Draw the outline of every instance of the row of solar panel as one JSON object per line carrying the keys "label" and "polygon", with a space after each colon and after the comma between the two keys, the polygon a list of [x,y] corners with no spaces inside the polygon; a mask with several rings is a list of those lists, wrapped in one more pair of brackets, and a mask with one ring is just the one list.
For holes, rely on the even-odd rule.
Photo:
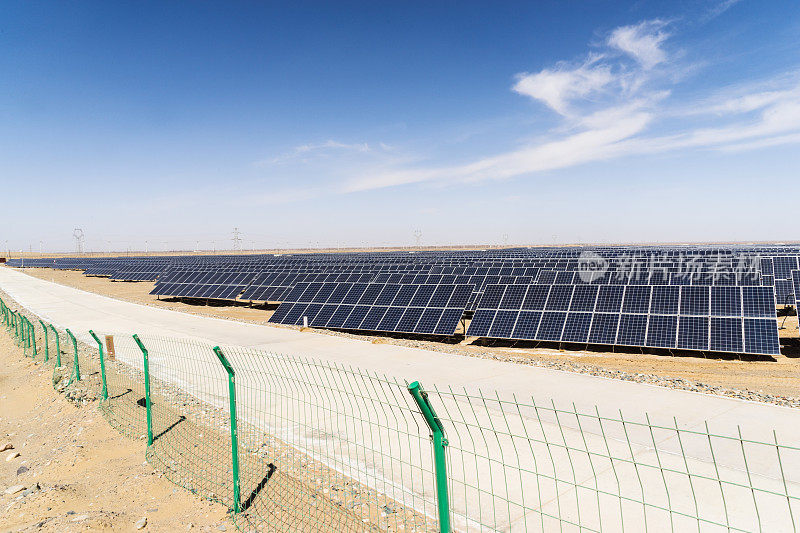
{"label": "row of solar panel", "polygon": [[678,349],[723,352],[774,355],[781,354],[776,319],[728,318],[689,316],[576,312],[479,310],[472,319],[467,334],[471,336],[504,339],[545,341],[571,343]]}
{"label": "row of solar panel", "polygon": [[150,293],[151,295],[193,298],[216,299],[236,299],[239,294],[245,289],[246,285],[242,284],[238,285],[206,284],[181,284],[171,284],[157,285]]}
{"label": "row of solar panel", "polygon": [[637,273],[631,276],[613,272],[583,274],[575,271],[565,271],[524,269],[531,272],[523,276],[511,275],[478,275],[456,274],[379,274],[375,277],[374,282],[403,283],[470,283],[481,286],[480,279],[488,283],[496,283],[505,284],[526,281],[512,281],[516,276],[518,280],[522,278],[544,284],[588,284],[653,285],[750,286],[762,285],[762,281],[758,273],[746,273],[741,275],[668,273],[661,271]]}
{"label": "row of solar panel", "polygon": [[212,271],[204,271],[196,272],[184,272],[171,276],[166,277],[160,283],[205,284],[249,284],[251,280],[255,277],[256,273],[240,272]]}
{"label": "row of solar panel", "polygon": [[153,281],[157,279],[161,273],[161,270],[136,270],[134,271],[122,270],[116,272],[110,276],[110,280],[121,281]]}
{"label": "row of solar panel", "polygon": [[495,285],[487,286],[479,303],[477,313],[483,310],[512,310],[593,312],[668,315],[767,318],[776,318],[776,312],[772,287],[721,287],[687,286],[552,285],[532,284],[528,285]]}
{"label": "row of solar panel", "polygon": [[365,283],[300,283],[285,298],[284,303],[340,304],[397,307],[418,307],[459,308],[463,311],[472,292],[473,286],[451,284],[433,285]]}
{"label": "row of solar panel", "polygon": [[337,304],[282,303],[270,319],[270,322],[294,325],[302,325],[305,318],[310,326],[324,328],[441,335],[453,335],[463,314],[463,308],[404,307]]}

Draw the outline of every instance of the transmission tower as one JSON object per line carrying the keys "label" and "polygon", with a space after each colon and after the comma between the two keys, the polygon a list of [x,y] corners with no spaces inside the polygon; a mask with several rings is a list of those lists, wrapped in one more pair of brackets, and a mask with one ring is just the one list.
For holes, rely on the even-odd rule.
{"label": "transmission tower", "polygon": [[414,231],[414,235],[416,242],[416,246],[420,248],[422,236],[422,231],[418,229]]}
{"label": "transmission tower", "polygon": [[234,251],[241,251],[242,247],[242,239],[240,231],[238,227],[235,227],[233,231],[233,236],[232,238]]}
{"label": "transmission tower", "polygon": [[83,254],[84,250],[84,231],[80,228],[75,228],[73,232],[73,237],[75,240],[75,249],[77,254]]}

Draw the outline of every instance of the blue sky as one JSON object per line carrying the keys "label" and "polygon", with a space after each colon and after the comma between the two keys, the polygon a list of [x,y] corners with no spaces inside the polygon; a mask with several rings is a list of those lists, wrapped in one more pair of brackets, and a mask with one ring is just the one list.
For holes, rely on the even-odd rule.
{"label": "blue sky", "polygon": [[0,180],[4,218],[0,248],[69,251],[73,227],[84,228],[88,250],[160,249],[230,247],[233,227],[240,227],[246,247],[412,244],[418,228],[424,244],[798,240],[796,203],[800,150],[800,9],[796,1],[702,0],[671,2],[362,2],[266,4],[256,3],[68,3],[6,2],[0,15]]}

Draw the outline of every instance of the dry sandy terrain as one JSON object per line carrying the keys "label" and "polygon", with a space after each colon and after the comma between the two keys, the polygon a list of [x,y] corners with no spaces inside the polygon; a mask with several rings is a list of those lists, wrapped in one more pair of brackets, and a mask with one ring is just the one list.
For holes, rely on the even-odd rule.
{"label": "dry sandy terrain", "polygon": [[[689,380],[713,386],[748,391],[761,391],[770,395],[794,397],[800,396],[800,348],[791,346],[785,348],[785,354],[773,360],[744,361],[737,359],[713,359],[704,357],[659,355],[627,352],[600,352],[559,350],[533,347],[529,344],[497,343],[493,344],[469,342],[473,339],[457,344],[415,339],[397,339],[383,336],[353,335],[374,342],[390,342],[473,356],[535,360],[546,363],[574,365],[611,371],[632,374],[651,374],[666,378]],[[265,325],[273,310],[260,307],[251,308],[244,305],[194,305],[175,300],[159,300],[148,294],[153,289],[154,283],[112,282],[106,278],[88,277],[77,271],[59,271],[48,269],[25,269],[25,273],[47,280],[120,299],[179,311],[256,323]],[[800,341],[790,341],[799,337],[797,316],[789,316],[786,321],[786,329],[781,330],[781,336],[800,347]],[[344,333],[329,332],[334,336]]]}
{"label": "dry sandy terrain", "polygon": [[[109,426],[93,402],[80,406],[70,402],[51,387],[52,367],[27,360],[3,329],[0,333],[0,450],[9,442],[14,448],[0,453],[0,532],[23,531],[71,532],[76,531],[137,531],[136,523],[145,518],[147,523],[140,531],[187,531],[207,531],[234,530],[223,506],[195,497],[164,479],[144,461],[145,443],[123,437]],[[7,489],[20,485],[27,490],[6,494]],[[7,457],[16,453],[20,455],[7,462]]]}

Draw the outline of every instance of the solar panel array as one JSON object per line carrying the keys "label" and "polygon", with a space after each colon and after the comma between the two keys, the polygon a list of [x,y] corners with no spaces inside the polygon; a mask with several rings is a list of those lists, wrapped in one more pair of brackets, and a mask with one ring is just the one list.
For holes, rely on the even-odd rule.
{"label": "solar panel array", "polygon": [[677,349],[775,355],[780,353],[773,289],[769,287],[639,286],[602,285],[492,285],[487,288],[469,327],[467,335],[494,338]]}
{"label": "solar panel array", "polygon": [[165,295],[194,298],[221,299],[236,299],[249,284],[256,274],[250,273],[223,271],[183,271],[177,270],[164,276],[150,293],[158,296]]}
{"label": "solar panel array", "polygon": [[473,287],[469,285],[444,284],[344,283],[300,283],[292,291],[271,317],[270,322],[295,325],[304,324],[304,317],[310,326],[316,327],[439,335],[453,335],[462,316]]}
{"label": "solar panel array", "polygon": [[795,294],[791,272],[798,269],[798,257],[788,256],[778,256],[771,259],[774,267],[774,281],[776,301],[776,305],[795,305]]}
{"label": "solar panel array", "polygon": [[[451,335],[462,318],[469,319],[474,311],[469,334],[499,338],[774,354],[776,344],[772,326],[762,321],[775,321],[775,307],[795,303],[792,271],[799,270],[800,247],[776,246],[551,247],[469,251],[381,252],[368,253],[88,258],[45,258],[8,261],[10,266],[81,270],[87,275],[107,276],[113,280],[157,280],[151,294],[168,297],[281,302],[271,321],[301,325],[304,316],[313,327]],[[743,303],[757,287],[772,296],[771,317],[740,314],[685,313],[681,299],[708,292],[710,306],[726,288],[739,293]],[[465,304],[409,305],[403,301],[409,291],[429,291],[432,285],[434,292],[443,287],[458,287],[459,299],[467,292]],[[371,286],[367,298],[353,302],[357,292],[347,293],[348,301],[336,302],[341,290],[358,291],[357,286]],[[620,294],[620,310],[604,310],[605,299]],[[390,302],[388,291],[370,304],[368,300],[377,285],[384,291],[398,290]],[[677,299],[679,308],[656,306],[658,302]],[[635,305],[637,298],[652,305],[645,312]],[[488,304],[501,290],[503,295],[494,308]],[[525,291],[519,307],[512,306],[520,291]],[[530,303],[547,291],[539,308]],[[306,294],[312,284],[321,290]]]}

